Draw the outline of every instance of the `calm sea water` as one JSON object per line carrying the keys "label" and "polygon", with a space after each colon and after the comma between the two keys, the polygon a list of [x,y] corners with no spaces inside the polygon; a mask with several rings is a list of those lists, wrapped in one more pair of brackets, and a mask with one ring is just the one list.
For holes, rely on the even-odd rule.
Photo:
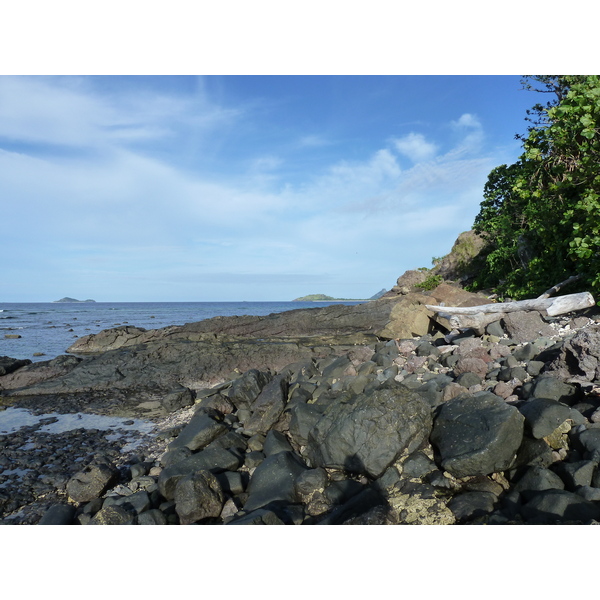
{"label": "calm sea water", "polygon": [[[79,337],[121,325],[130,325],[149,329],[153,329],[199,321],[216,316],[253,315],[262,316],[302,308],[310,308],[335,304],[330,302],[246,302],[108,303],[0,303],[0,356],[39,361],[48,360],[65,353],[67,348]],[[20,339],[7,339],[6,334],[20,334]],[[343,302],[350,305],[361,302]],[[43,353],[43,356],[34,356],[34,353]]]}

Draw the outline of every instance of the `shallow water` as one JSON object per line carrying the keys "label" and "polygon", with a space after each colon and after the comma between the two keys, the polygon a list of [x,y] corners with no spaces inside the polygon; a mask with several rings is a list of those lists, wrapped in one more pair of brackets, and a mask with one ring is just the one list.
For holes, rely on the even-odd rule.
{"label": "shallow water", "polygon": [[[149,329],[154,329],[200,321],[217,316],[264,316],[296,309],[321,307],[340,303],[322,302],[201,302],[87,303],[0,303],[0,356],[37,361],[49,360],[65,353],[67,349],[77,338],[117,326],[128,325]],[[9,339],[4,336],[16,334],[22,336],[17,339]],[[350,306],[361,302],[342,302]],[[43,356],[34,356],[37,352]]]}

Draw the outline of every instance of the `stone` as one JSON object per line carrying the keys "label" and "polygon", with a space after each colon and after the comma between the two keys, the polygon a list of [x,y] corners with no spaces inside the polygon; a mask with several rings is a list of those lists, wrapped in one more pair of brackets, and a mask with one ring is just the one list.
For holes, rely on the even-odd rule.
{"label": "stone", "polygon": [[456,383],[461,386],[468,389],[469,388],[476,385],[480,385],[482,381],[481,377],[475,373],[471,372],[464,372],[459,375],[456,379]]}
{"label": "stone", "polygon": [[590,458],[600,459],[600,429],[593,428],[595,429],[586,429],[580,432],[577,436],[578,443]]}
{"label": "stone", "polygon": [[99,464],[93,464],[80,471],[67,482],[66,489],[69,498],[75,502],[88,502],[102,495],[111,487],[118,482],[119,476],[119,472],[113,465],[101,463]]}
{"label": "stone", "polygon": [[181,524],[189,524],[210,518],[216,518],[220,516],[225,500],[223,491],[216,477],[210,471],[200,470],[184,477],[177,482],[174,492],[175,509],[179,517]]}
{"label": "stone", "polygon": [[505,333],[502,327],[500,320],[488,324],[485,329],[488,334],[500,338],[504,337]]}
{"label": "stone", "polygon": [[578,388],[574,385],[566,383],[555,377],[550,375],[543,375],[536,378],[532,393],[535,398],[549,398],[569,405],[573,405],[579,397],[579,393]]}
{"label": "stone", "polygon": [[72,505],[59,503],[52,506],[46,511],[38,523],[40,525],[67,525],[72,524],[75,513],[75,507]]}
{"label": "stone", "polygon": [[158,509],[150,509],[138,515],[137,520],[137,525],[167,525],[167,519],[165,515]]}
{"label": "stone", "polygon": [[16,359],[6,356],[0,356],[0,377],[11,373],[24,366],[32,364],[32,361],[28,359]]}
{"label": "stone", "polygon": [[457,521],[468,521],[489,515],[494,509],[498,501],[498,496],[490,492],[482,491],[470,491],[455,496],[449,501],[447,505],[454,515]]}
{"label": "stone", "polygon": [[296,454],[289,452],[280,452],[266,458],[256,469],[250,479],[248,490],[249,495],[244,507],[244,511],[252,511],[263,507],[272,502],[284,502],[292,505],[298,501],[295,486],[295,481],[307,468]]}
{"label": "stone", "polygon": [[299,403],[290,408],[290,413],[289,434],[291,439],[298,447],[305,446],[308,442],[308,436],[310,431],[316,424],[322,416],[324,411],[324,407],[319,405]]}
{"label": "stone", "polygon": [[557,473],[564,482],[567,489],[574,492],[581,486],[591,486],[592,479],[598,464],[598,462],[587,460],[572,462],[560,462],[554,467]]}
{"label": "stone", "polygon": [[482,358],[469,357],[464,358],[460,358],[454,366],[453,368],[455,376],[457,377],[464,373],[472,373],[478,375],[481,379],[485,378],[488,371],[488,365]]}
{"label": "stone", "polygon": [[116,498],[110,497],[105,500],[104,507],[109,506],[120,506],[132,513],[139,514],[150,509],[151,507],[151,503],[149,495],[146,491],[142,490],[126,496]]}
{"label": "stone", "polygon": [[165,395],[161,400],[161,404],[166,411],[170,413],[186,407],[194,405],[194,396],[191,390],[182,386],[181,387]]}
{"label": "stone", "polygon": [[528,468],[525,472],[513,487],[513,490],[522,493],[525,498],[533,497],[535,491],[536,492],[552,489],[564,489],[564,482],[556,473],[546,468],[539,466],[533,466]]}
{"label": "stone", "polygon": [[172,500],[174,496],[175,486],[180,479],[197,471],[206,470],[216,473],[235,470],[241,466],[242,462],[240,457],[225,449],[221,448],[211,448],[199,452],[189,457],[165,467],[158,477],[158,483],[160,492],[165,499]]}
{"label": "stone", "polygon": [[216,420],[217,416],[216,411],[210,410],[208,412],[202,411],[197,412],[183,429],[174,441],[169,444],[169,450],[173,450],[184,446],[188,448],[193,452],[201,449],[208,445],[220,435],[227,431],[228,427],[221,421]]}
{"label": "stone", "polygon": [[511,339],[518,343],[531,342],[542,336],[551,336],[555,333],[551,326],[543,321],[538,311],[518,311],[516,312],[506,313],[502,320],[504,328]]}
{"label": "stone", "polygon": [[240,378],[234,380],[230,388],[223,393],[232,401],[236,408],[248,408],[256,399],[266,384],[272,379],[272,375],[268,373],[260,371],[256,369],[247,370]]}
{"label": "stone", "polygon": [[527,401],[519,407],[519,411],[524,415],[526,424],[534,438],[539,439],[547,436],[566,420],[570,418],[571,411],[569,407],[555,400],[544,398],[535,398]]}
{"label": "stone", "polygon": [[318,467],[314,469],[309,469],[299,474],[295,481],[295,488],[297,493],[302,496],[309,496],[318,490],[322,490],[328,485],[328,479],[326,471],[323,469]]}
{"label": "stone", "polygon": [[421,451],[410,454],[402,464],[402,477],[415,478],[421,478],[437,469],[434,461]]}
{"label": "stone", "polygon": [[581,381],[594,381],[600,379],[600,325],[595,325],[578,331],[572,338],[565,341],[558,355],[549,366],[548,370],[555,373],[558,378],[565,379],[577,378]]}
{"label": "stone", "polygon": [[231,520],[226,523],[229,525],[282,525],[286,524],[272,511],[267,509],[258,509]]}
{"label": "stone", "polygon": [[286,374],[279,374],[272,379],[264,388],[256,399],[252,404],[250,409],[252,413],[251,417],[245,422],[244,427],[246,434],[251,435],[258,433],[266,434],[279,418],[283,412],[287,401],[287,392],[288,386]]}
{"label": "stone", "polygon": [[309,434],[306,452],[312,466],[336,468],[377,478],[406,450],[411,453],[428,439],[432,421],[429,404],[417,393],[397,384],[389,387],[376,390],[369,394],[346,397],[331,403]]}
{"label": "stone", "polygon": [[465,395],[442,404],[435,419],[430,439],[439,452],[441,467],[456,477],[463,477],[473,475],[484,475],[506,470],[512,465],[523,438],[524,418],[517,409],[491,393],[483,393],[475,396]]}
{"label": "stone", "polygon": [[277,453],[286,451],[293,452],[293,450],[285,435],[278,431],[270,430],[267,434],[265,440],[263,450],[266,457]]}
{"label": "stone", "polygon": [[591,520],[600,520],[600,505],[586,500],[577,494],[564,490],[553,489],[539,492],[521,508],[521,513],[526,520],[536,519],[536,522],[549,524],[568,521],[587,523]]}
{"label": "stone", "polygon": [[92,518],[89,523],[91,525],[130,525],[135,524],[135,516],[124,508],[119,506],[107,506],[98,511]]}

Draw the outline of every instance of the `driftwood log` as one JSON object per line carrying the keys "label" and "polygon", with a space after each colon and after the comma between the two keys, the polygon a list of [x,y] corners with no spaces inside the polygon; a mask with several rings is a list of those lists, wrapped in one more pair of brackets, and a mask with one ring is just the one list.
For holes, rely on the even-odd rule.
{"label": "driftwood log", "polygon": [[488,324],[503,318],[506,313],[520,311],[537,311],[544,315],[555,316],[591,307],[596,303],[589,291],[552,298],[543,296],[535,299],[501,303],[495,303],[469,307],[453,307],[430,305],[425,306],[430,310],[437,313],[436,320],[440,320],[441,324],[452,329],[473,328],[480,336]]}

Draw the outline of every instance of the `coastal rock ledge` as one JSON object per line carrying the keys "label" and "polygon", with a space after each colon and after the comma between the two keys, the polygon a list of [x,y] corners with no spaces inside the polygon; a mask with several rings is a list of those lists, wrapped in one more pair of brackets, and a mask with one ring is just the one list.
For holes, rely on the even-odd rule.
{"label": "coastal rock ledge", "polygon": [[[8,369],[0,376],[1,404],[9,411],[28,411],[44,418],[32,425],[0,434],[0,517],[3,524],[539,524],[596,524],[600,522],[600,388],[598,374],[600,320],[595,308],[560,317],[543,317],[545,334],[513,339],[504,321],[493,323],[484,334],[436,330],[424,306],[452,297],[473,306],[490,301],[443,284],[433,291],[374,301],[366,305],[317,308],[261,317],[225,318],[151,331],[128,327],[109,330],[80,341],[69,350],[78,354],[41,363],[20,365],[4,357]],[[60,417],[50,413],[121,416],[125,423],[108,431],[82,428],[50,433],[43,428]],[[150,427],[137,433],[120,428],[143,422]]]}

